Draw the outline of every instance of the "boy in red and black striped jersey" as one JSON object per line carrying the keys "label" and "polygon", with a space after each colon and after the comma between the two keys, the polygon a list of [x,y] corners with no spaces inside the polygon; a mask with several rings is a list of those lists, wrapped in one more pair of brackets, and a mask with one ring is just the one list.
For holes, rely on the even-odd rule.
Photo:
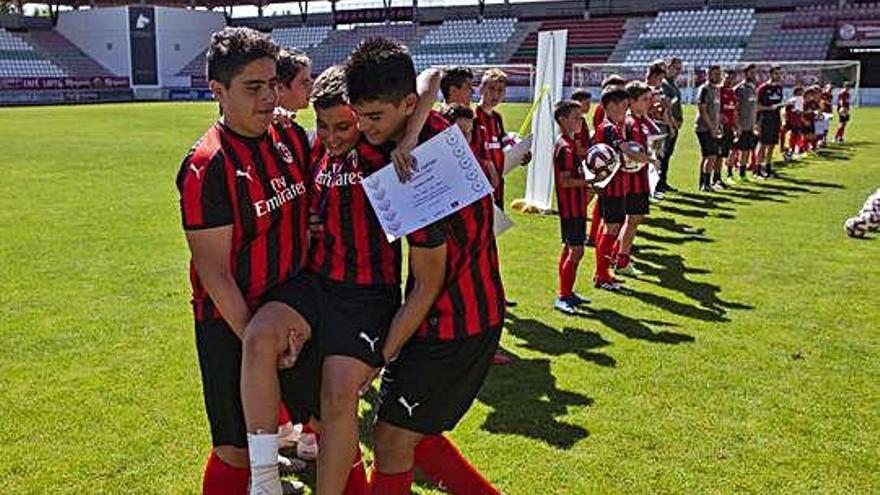
{"label": "boy in red and black striped jersey", "polygon": [[[301,344],[310,333],[315,316],[310,280],[303,275],[308,252],[306,169],[308,146],[294,130],[279,130],[270,126],[277,99],[275,91],[277,46],[263,34],[246,28],[226,28],[214,34],[207,54],[209,84],[223,111],[223,119],[214,124],[187,155],[177,176],[184,230],[192,255],[191,270],[196,336],[206,407],[214,447],[204,472],[203,491],[206,495],[248,492],[248,440],[240,389],[243,340],[267,326],[278,325],[288,330],[283,355],[274,355],[274,380],[280,380],[283,398],[292,410],[308,412],[315,408],[316,353],[311,346]],[[260,437],[265,448],[250,451],[250,464],[273,470],[277,481],[277,434]],[[277,405],[263,429],[273,432],[277,429]],[[291,368],[291,356],[298,351],[299,357]]]}
{"label": "boy in red and black striped jersey", "polygon": [[[603,225],[596,249],[596,270],[594,278],[595,287],[615,291],[621,289],[618,283],[610,273],[614,248],[620,231],[621,224],[625,221],[627,213],[644,214],[647,206],[637,201],[627,202],[628,180],[625,174],[619,172],[599,193],[599,210],[602,216]],[[626,114],[629,104],[629,94],[625,88],[611,86],[603,92],[602,103],[606,113],[606,120],[595,130],[594,142],[608,144],[621,155],[621,159],[647,161],[648,157],[642,153],[635,153],[625,145],[625,124]],[[643,200],[648,201],[646,193]]]}
{"label": "boy in red and black striped jersey", "polygon": [[582,166],[583,160],[578,146],[577,137],[585,124],[581,105],[573,100],[564,100],[557,103],[554,110],[554,118],[562,132],[555,145],[554,158],[555,187],[560,221],[563,246],[559,262],[559,292],[554,304],[555,309],[567,314],[576,314],[576,307],[589,301],[576,294],[573,290],[577,274],[578,266],[583,256],[586,227],[588,191],[593,182],[585,179]]}
{"label": "boy in red and black striped jersey", "polygon": [[475,138],[482,141],[490,160],[495,167],[495,190],[493,194],[496,206],[504,210],[504,179],[503,175],[504,163],[504,146],[508,144],[501,114],[494,109],[503,102],[507,84],[507,75],[499,69],[490,69],[483,73],[480,86],[481,97],[475,113],[475,127],[477,131]]}
{"label": "boy in red and black striped jersey", "polygon": [[[650,188],[648,174],[648,167],[644,166],[639,171],[632,173],[621,173],[619,180],[624,181],[625,191],[624,200],[626,204],[626,214],[625,221],[619,236],[616,249],[612,248],[616,274],[635,276],[640,274],[632,265],[630,257],[631,248],[639,225],[645,215],[649,214],[649,204]],[[653,104],[653,92],[651,87],[639,81],[635,81],[628,84],[626,88],[629,98],[629,114],[625,120],[624,129],[624,136],[629,142],[638,144],[647,152],[648,146],[648,137],[659,132],[648,113]]]}
{"label": "boy in red and black striped jersey", "polygon": [[[382,351],[387,365],[382,379],[378,419],[374,432],[375,461],[371,483],[373,493],[391,494],[409,493],[414,462],[433,470],[427,475],[444,474],[444,486],[454,493],[497,493],[461,456],[441,433],[455,426],[475,398],[490,367],[498,342],[504,315],[503,291],[498,273],[497,254],[493,231],[493,209],[491,197],[487,197],[449,216],[436,225],[444,233],[446,244],[430,249],[411,249],[409,262],[410,270],[404,307],[395,318]],[[378,38],[363,41],[350,56],[346,64],[348,97],[358,113],[361,129],[371,144],[380,146],[393,139],[408,118],[414,90],[407,79],[414,70],[408,51],[397,42]]]}
{"label": "boy in red and black striped jersey", "polygon": [[[580,160],[585,160],[589,149],[592,145],[592,136],[588,120],[592,100],[592,96],[590,92],[584,89],[577,89],[572,92],[572,99],[580,104],[583,123],[580,131],[576,134],[575,139],[577,154]],[[592,188],[587,188],[585,191],[586,196],[585,203],[588,207],[595,195]],[[595,240],[592,236],[588,236],[585,241],[585,245],[595,246]]]}
{"label": "boy in red and black striped jersey", "polygon": [[722,134],[718,149],[718,161],[716,167],[718,171],[718,180],[724,185],[720,172],[726,163],[727,175],[728,180],[732,180],[734,168],[737,164],[737,159],[731,157],[736,137],[740,134],[738,127],[737,97],[734,88],[737,76],[735,69],[728,69],[725,73],[725,77],[719,92],[721,106],[720,110]]}
{"label": "boy in red and black striped jersey", "polygon": [[804,136],[804,151],[815,152],[817,148],[818,137],[815,130],[816,122],[820,108],[820,88],[817,86],[810,86],[804,90],[804,110],[803,114]]}
{"label": "boy in red and black striped jersey", "polygon": [[839,124],[835,136],[835,143],[843,143],[846,127],[851,118],[850,113],[850,83],[846,81],[838,94],[838,100],[837,109]]}
{"label": "boy in red and black striped jersey", "polygon": [[[587,245],[596,246],[601,233],[602,225],[602,217],[598,199],[594,202],[591,214],[591,222],[587,241]],[[603,93],[610,87],[618,87],[623,88],[627,81],[622,77],[618,75],[611,75],[602,80],[602,87]],[[601,100],[594,110],[593,119],[593,127],[594,131],[598,130],[605,120],[605,112]],[[594,132],[592,141],[597,142]]]}

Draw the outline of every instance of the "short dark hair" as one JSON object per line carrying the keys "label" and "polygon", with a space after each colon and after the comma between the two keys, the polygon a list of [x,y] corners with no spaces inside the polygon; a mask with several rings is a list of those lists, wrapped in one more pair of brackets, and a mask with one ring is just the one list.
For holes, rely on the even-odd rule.
{"label": "short dark hair", "polygon": [[648,73],[648,77],[652,77],[658,75],[665,75],[667,72],[666,65],[663,61],[658,61],[653,63],[649,66]]}
{"label": "short dark hair", "polygon": [[722,70],[722,69],[721,65],[717,64],[712,64],[708,66],[707,73],[712,71],[715,70]]}
{"label": "short dark hair", "polygon": [[636,99],[642,96],[643,94],[648,93],[653,91],[652,88],[645,83],[641,81],[632,81],[625,86],[625,90],[631,99]]}
{"label": "short dark hair", "polygon": [[798,96],[803,95],[804,91],[804,87],[799,85],[793,88],[793,95]]}
{"label": "short dark hair", "polygon": [[752,63],[748,63],[743,70],[744,72],[748,72],[749,71],[757,68],[756,64]]}
{"label": "short dark hair", "polygon": [[782,71],[782,67],[779,65],[772,65],[770,69],[771,73],[773,71]]}
{"label": "short dark hair", "polygon": [[444,99],[448,99],[451,87],[459,87],[467,81],[472,81],[474,76],[472,72],[469,68],[461,66],[456,67],[452,67],[444,70],[440,83],[440,88]]}
{"label": "short dark hair", "polygon": [[621,76],[617,74],[612,74],[604,78],[601,85],[603,89],[612,86],[625,86],[626,80]]}
{"label": "short dark hair", "polygon": [[312,91],[311,96],[312,103],[315,109],[326,109],[341,105],[347,105],[346,94],[346,76],[343,66],[337,65],[325,69],[318,77],[315,81]]}
{"label": "short dark hair", "polygon": [[673,57],[669,57],[667,61],[667,65],[671,65],[676,63],[683,63],[683,61],[681,57],[675,56],[671,56]]}
{"label": "short dark hair", "polygon": [[622,102],[629,99],[629,94],[624,87],[615,85],[616,86],[610,86],[602,93],[601,102],[603,107],[607,107],[609,104]]}
{"label": "short dark hair", "polygon": [[459,119],[465,119],[472,120],[474,117],[474,113],[472,109],[467,106],[458,103],[447,106],[443,113],[444,118],[445,118],[452,123]]}
{"label": "short dark hair", "polygon": [[215,80],[224,85],[228,86],[233,78],[242,72],[245,66],[254,61],[264,58],[278,59],[279,47],[267,35],[247,27],[226,27],[212,34],[210,43],[207,53],[207,80]]}
{"label": "short dark hair", "polygon": [[292,48],[282,49],[278,53],[276,72],[280,83],[288,86],[300,73],[304,69],[310,70],[311,65],[311,61],[305,52]]}
{"label": "short dark hair", "polygon": [[592,94],[587,90],[583,88],[578,88],[573,90],[571,95],[571,99],[579,102],[584,101],[588,101],[592,100]]}
{"label": "short dark hair", "polygon": [[345,64],[347,92],[349,101],[353,104],[378,100],[398,105],[406,96],[416,93],[416,75],[413,61],[406,46],[395,40],[379,37],[362,40],[349,56]]}
{"label": "short dark hair", "polygon": [[580,111],[581,105],[577,101],[571,100],[561,100],[555,104],[554,109],[554,120],[558,123],[561,119],[566,117],[576,110]]}

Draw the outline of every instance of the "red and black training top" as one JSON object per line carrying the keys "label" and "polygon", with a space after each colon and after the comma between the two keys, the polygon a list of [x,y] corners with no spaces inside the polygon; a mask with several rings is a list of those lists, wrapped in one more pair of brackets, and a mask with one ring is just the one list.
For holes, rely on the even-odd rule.
{"label": "red and black training top", "polygon": [[844,89],[839,92],[838,97],[838,110],[842,109],[849,110],[850,108],[850,92]]}
{"label": "red and black training top", "polygon": [[[262,296],[268,289],[301,271],[306,266],[308,253],[308,228],[307,167],[309,152],[306,134],[298,125],[282,130],[273,126],[259,138],[248,138],[237,134],[221,123],[216,123],[190,150],[183,162],[177,176],[183,227],[188,231],[231,225],[233,229],[230,257],[230,269],[250,309],[255,310]],[[190,269],[195,319],[220,318],[219,313],[199,279],[193,262]]]}
{"label": "red and black training top", "polygon": [[562,187],[562,174],[567,171],[570,177],[583,179],[584,177],[581,161],[577,153],[575,140],[564,133],[557,141],[554,148],[553,165],[554,163],[555,186],[559,216],[562,219],[587,218],[586,191],[585,187]]}
{"label": "red and black training top", "polygon": [[736,127],[737,121],[737,105],[738,101],[735,93],[732,88],[724,87],[720,87],[720,115],[723,116],[723,127],[727,130],[732,130]]}
{"label": "red and black training top", "polygon": [[576,148],[576,153],[579,159],[582,160],[586,159],[589,149],[592,145],[592,139],[590,133],[590,129],[586,118],[584,118],[583,126],[579,132],[575,136],[574,140]]}
{"label": "red and black training top", "polygon": [[476,107],[474,126],[478,131],[474,132],[473,138],[482,144],[490,161],[494,164],[499,178],[499,183],[494,192],[495,202],[500,205],[503,205],[504,193],[504,180],[503,176],[504,160],[503,144],[506,134],[503,124],[502,118],[499,112],[493,111],[491,115],[487,113],[479,106]]}
{"label": "red and black training top", "polygon": [[[597,128],[594,135],[594,139],[597,144],[601,143],[609,145],[617,151],[623,161],[623,157],[620,152],[624,141],[624,123],[617,125],[606,118]],[[619,171],[602,190],[602,195],[609,197],[620,197],[626,194],[624,179],[620,176],[624,173]]]}
{"label": "red and black training top", "polygon": [[[657,132],[656,127],[652,120],[646,116],[635,116],[629,115],[625,122],[625,136],[628,141],[635,142],[643,146],[647,152],[648,147],[648,136]],[[648,175],[648,167],[646,166],[635,173],[619,173],[624,183],[625,190],[627,195],[637,195],[650,194],[650,185]]]}
{"label": "red and black training top", "polygon": [[[315,173],[311,188],[312,195],[311,206],[323,222],[323,230],[313,242],[309,268],[314,272],[332,281],[361,286],[376,286],[399,285],[401,281],[401,242],[389,243],[386,236],[362,186],[363,179],[389,164],[393,143],[381,148],[371,145],[363,136],[349,154],[333,158],[325,151],[315,166]],[[445,241],[442,231],[430,226],[407,235],[410,246],[431,248],[441,245]],[[449,125],[439,114],[431,113],[418,140],[424,142],[443,130]]]}

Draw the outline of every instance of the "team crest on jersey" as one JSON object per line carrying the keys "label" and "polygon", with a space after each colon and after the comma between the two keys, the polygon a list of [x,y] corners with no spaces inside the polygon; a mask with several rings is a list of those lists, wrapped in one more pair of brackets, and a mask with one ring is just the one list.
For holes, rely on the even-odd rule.
{"label": "team crest on jersey", "polygon": [[289,164],[293,163],[294,159],[293,154],[285,144],[281,142],[276,142],[275,145],[277,151],[278,151],[285,163]]}

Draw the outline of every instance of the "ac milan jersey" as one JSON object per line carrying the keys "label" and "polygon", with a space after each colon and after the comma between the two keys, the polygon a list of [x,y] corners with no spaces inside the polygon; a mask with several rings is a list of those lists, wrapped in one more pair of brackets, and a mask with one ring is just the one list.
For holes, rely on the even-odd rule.
{"label": "ac milan jersey", "polygon": [[[652,134],[656,133],[656,128],[652,120],[645,116],[638,117],[634,116],[628,116],[625,122],[625,136],[627,140],[635,142],[643,146],[646,151],[648,146],[648,137]],[[624,183],[625,194],[629,195],[650,194],[650,189],[648,175],[648,167],[646,166],[637,172],[633,173],[619,173]]]}
{"label": "ac milan jersey", "polygon": [[832,113],[833,109],[833,91],[823,91],[821,95],[822,111],[825,113]]}
{"label": "ac milan jersey", "polygon": [[455,340],[475,335],[503,323],[505,309],[503,288],[499,270],[497,248],[493,229],[494,221],[494,208],[491,196],[487,196],[442,220],[439,224],[445,235],[447,251],[446,272],[442,289],[416,334],[416,338],[432,340]]}
{"label": "ac milan jersey", "polygon": [[[221,123],[216,123],[196,144],[185,157],[177,176],[183,227],[189,231],[232,225],[232,243],[229,255],[231,272],[247,303],[252,310],[256,309],[263,294],[270,288],[302,270],[306,266],[308,250],[308,205],[306,179],[308,149],[301,126],[280,130],[273,126],[259,138],[247,138],[237,134]],[[192,261],[190,267],[194,309],[197,320],[220,317],[199,277]]]}
{"label": "ac milan jersey", "polygon": [[601,104],[596,105],[593,116],[593,129],[597,130],[602,124],[605,120],[605,113],[604,108]]}
{"label": "ac milan jersey", "polygon": [[820,106],[819,102],[815,101],[810,101],[805,103],[804,107],[803,120],[806,125],[812,125],[815,120],[816,120]]}
{"label": "ac milan jersey", "polygon": [[787,102],[784,110],[785,122],[786,126],[790,129],[799,131],[799,129],[803,124],[802,113],[795,108],[795,104],[793,99]]}
{"label": "ac milan jersey", "polygon": [[722,122],[724,129],[732,130],[736,127],[737,119],[737,96],[732,88],[724,87],[720,87],[720,94]]}
{"label": "ac milan jersey", "polygon": [[586,120],[586,118],[584,118],[583,126],[579,132],[575,136],[574,140],[577,157],[583,161],[586,157],[590,147],[592,146],[592,139],[590,133],[590,129]]}
{"label": "ac milan jersey", "polygon": [[[366,286],[397,285],[401,280],[401,248],[399,242],[389,243],[363,189],[362,180],[389,163],[394,144],[389,143],[381,148],[371,145],[362,137],[355,148],[343,157],[331,157],[326,151],[316,165],[312,191],[311,209],[323,220],[323,231],[318,236],[313,247],[310,260],[311,270],[333,281]],[[444,242],[442,232],[433,227],[427,227],[407,236],[410,245],[420,247],[436,247]],[[442,131],[450,124],[433,111],[429,116],[419,138],[420,144]]]}
{"label": "ac milan jersey", "polygon": [[[594,140],[597,144],[602,143],[609,145],[616,150],[622,161],[624,158],[620,152],[624,141],[624,124],[616,125],[606,118],[596,129],[594,136]],[[602,194],[609,197],[619,197],[626,195],[624,180],[620,177],[624,173],[618,172],[604,188]]]}
{"label": "ac milan jersey", "polygon": [[842,90],[838,95],[838,109],[842,109],[849,110],[850,108],[850,93],[846,90]]}
{"label": "ac milan jersey", "polygon": [[556,141],[553,158],[557,203],[560,219],[585,218],[587,214],[586,199],[586,191],[584,187],[562,187],[562,174],[567,172],[570,177],[584,179],[583,169],[580,165],[582,160],[578,157],[575,140],[564,134]]}
{"label": "ac milan jersey", "polygon": [[474,134],[475,139],[480,139],[490,160],[494,165],[499,178],[499,183],[494,193],[496,202],[503,205],[504,191],[504,180],[503,175],[504,161],[503,142],[506,136],[501,115],[495,111],[490,114],[486,113],[480,106],[476,107],[474,127],[480,130]]}

